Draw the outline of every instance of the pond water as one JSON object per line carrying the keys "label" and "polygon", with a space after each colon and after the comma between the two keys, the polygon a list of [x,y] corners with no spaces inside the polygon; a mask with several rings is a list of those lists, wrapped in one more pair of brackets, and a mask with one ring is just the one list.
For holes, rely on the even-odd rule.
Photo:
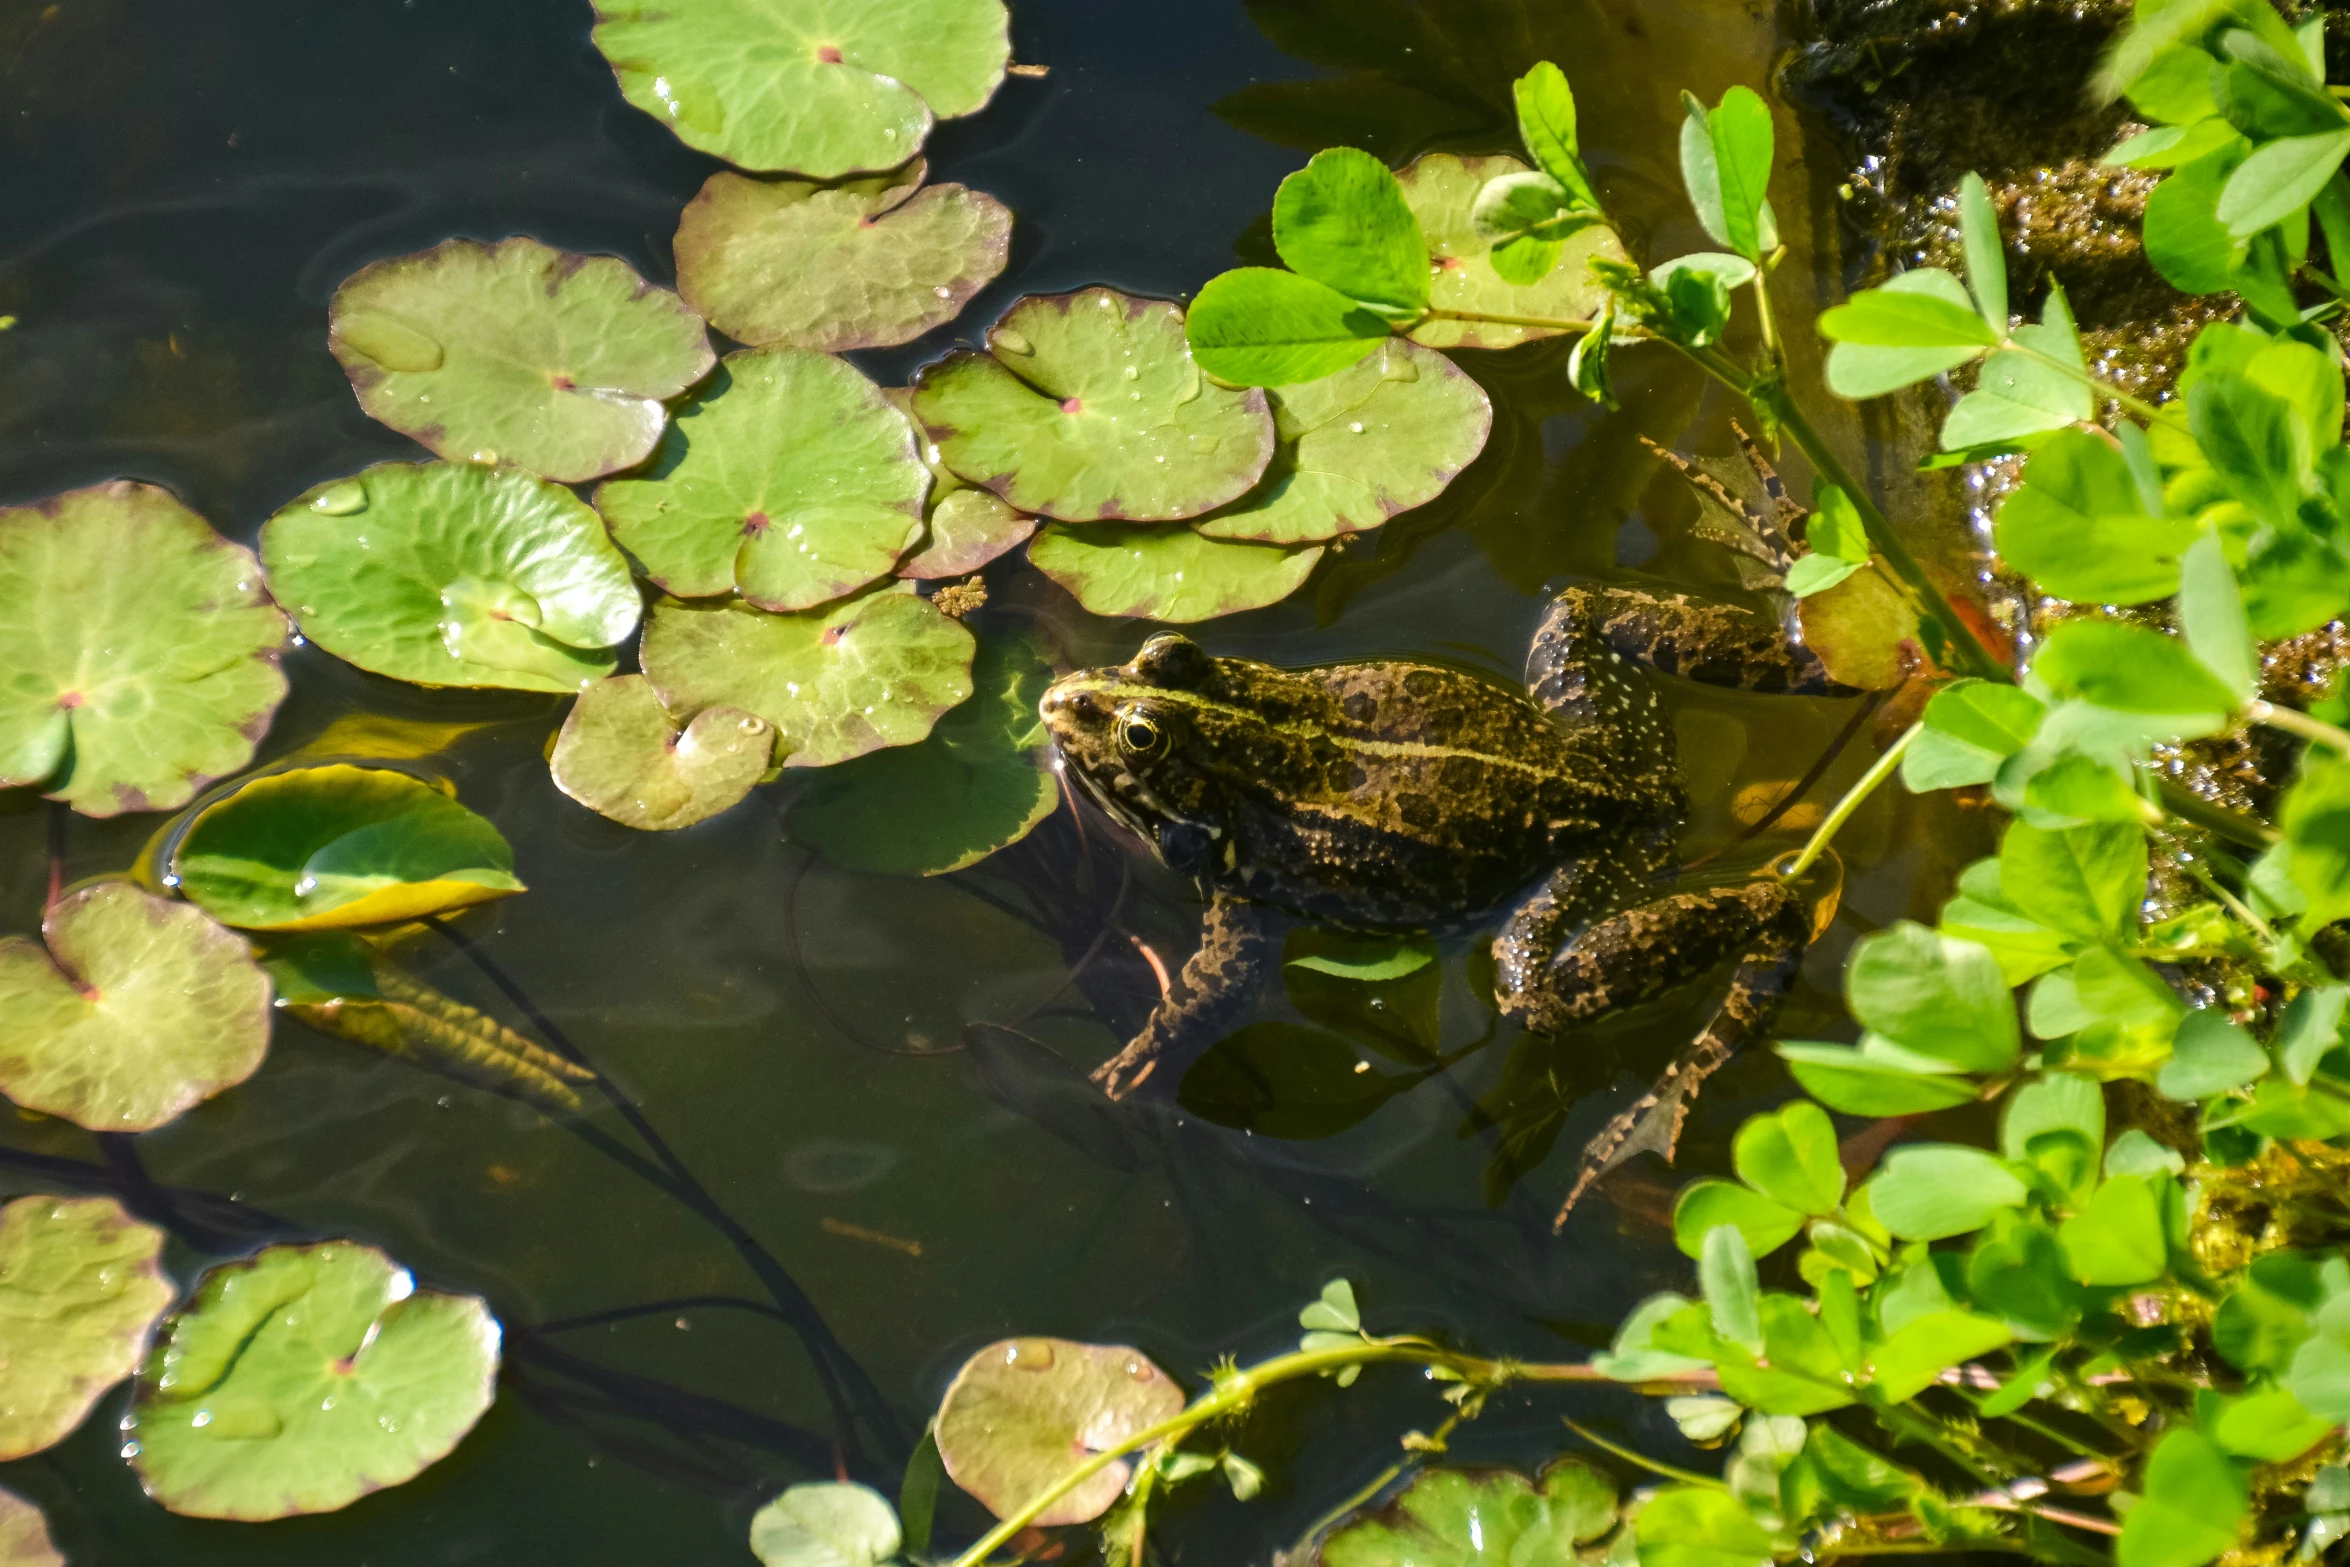
{"label": "pond water", "polygon": [[[74,1563],[743,1563],[749,1512],[788,1481],[843,1470],[887,1489],[949,1375],[974,1347],[1014,1330],[1138,1344],[1187,1383],[1225,1351],[1252,1358],[1294,1339],[1296,1305],[1344,1273],[1379,1327],[1438,1329],[1495,1354],[1580,1356],[1636,1297],[1684,1276],[1665,1223],[1674,1177],[1637,1167],[1550,1232],[1575,1149],[1704,1021],[1702,994],[1547,1044],[1496,1026],[1464,931],[1436,979],[1268,996],[1257,1034],[1310,1061],[1309,1023],[1370,1064],[1307,1070],[1256,1116],[1106,1112],[1003,1040],[980,1061],[956,1049],[970,1024],[1013,1023],[1081,1069],[1109,1054],[1156,992],[1133,938],[1179,962],[1198,912],[1189,890],[1092,820],[1057,814],[1027,843],[965,875],[920,882],[839,872],[787,839],[783,785],[683,834],[635,835],[556,793],[541,753],[563,709],[552,697],[418,690],[300,649],[264,761],[361,714],[440,728],[429,761],[512,840],[529,893],[457,922],[488,969],[445,942],[403,953],[429,982],[523,1024],[500,973],[622,1087],[728,1217],[773,1260],[762,1276],[712,1223],[568,1129],[521,1107],[284,1023],[261,1074],[131,1147],[20,1115],[0,1135],[4,1190],[123,1189],[178,1205],[177,1277],[271,1235],[374,1241],[435,1285],[485,1294],[511,1334],[499,1404],[450,1461],[338,1514],[256,1527],[181,1520],[145,1501],[118,1453],[119,1390],[65,1447],[0,1469],[0,1482],[40,1503]],[[361,414],[325,346],[326,298],[359,265],[463,234],[610,252],[664,282],[677,212],[715,166],[621,101],[577,0],[0,0],[0,313],[0,501],[126,476],[168,485],[236,539],[306,486],[415,449]],[[1703,248],[1671,163],[1681,90],[1763,82],[1782,40],[1767,9],[1723,0],[1186,0],[1181,6],[1014,0],[1015,58],[1050,67],[932,138],[933,174],[994,193],[1018,214],[1010,268],[950,328],[859,363],[887,385],[1024,295],[1097,283],[1177,297],[1266,245],[1272,189],[1316,147],[1347,140],[1387,157],[1508,147],[1507,82],[1538,57],[1563,61],[1580,94],[1587,147],[1638,251]],[[1623,355],[1619,414],[1568,393],[1559,348],[1460,358],[1496,400],[1494,440],[1446,497],[1344,553],[1289,603],[1198,628],[1210,649],[1291,664],[1409,654],[1515,676],[1546,585],[1639,570],[1702,586],[1733,580],[1720,553],[1688,541],[1689,498],[1636,441],[1729,451],[1727,410],[1681,365]],[[1438,1413],[1410,1377],[1277,1399],[1241,1440],[1274,1481],[1250,1506],[1186,1495],[1164,1540],[1190,1561],[1263,1560],[1393,1456],[1395,1434]],[[1673,689],[1698,852],[1731,838],[1737,790],[1798,777],[1841,728],[1847,706]],[[1848,830],[1845,912],[1811,957],[1784,1031],[1836,1031],[1835,972],[1851,937],[1917,908],[1979,835],[1883,796]],[[1459,1451],[1525,1462],[1555,1450],[1566,1410],[1667,1453],[1671,1428],[1633,1399],[1500,1399]],[[1123,658],[1147,628],[1093,618],[1016,560],[993,567],[983,624],[1030,625],[1073,662]],[[0,920],[32,930],[47,888],[50,816],[34,799],[6,799],[0,819]],[[1742,1108],[1784,1090],[1760,1056],[1722,1074],[1694,1119],[1684,1170],[1714,1166]],[[68,823],[68,879],[127,867],[156,820]],[[1780,208],[1793,236],[1820,210],[1784,155]],[[1411,1038],[1461,1056],[1436,1076],[1406,1069]],[[1856,749],[1814,795],[1830,798],[1865,762]],[[941,1527],[964,1538],[981,1520],[966,1502]]]}

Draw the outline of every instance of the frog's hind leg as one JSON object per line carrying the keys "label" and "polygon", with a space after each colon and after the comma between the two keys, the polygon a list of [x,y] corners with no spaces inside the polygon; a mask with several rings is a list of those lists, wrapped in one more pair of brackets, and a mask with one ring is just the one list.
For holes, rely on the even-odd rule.
{"label": "frog's hind leg", "polygon": [[1142,1028],[1121,1052],[1095,1070],[1091,1078],[1112,1100],[1125,1099],[1156,1078],[1159,1088],[1170,1091],[1188,1067],[1237,1024],[1275,968],[1281,943],[1291,922],[1285,915],[1221,891],[1215,895],[1203,922],[1201,946],[1185,963]]}
{"label": "frog's hind leg", "polygon": [[1607,650],[1623,661],[1708,685],[1776,694],[1849,695],[1854,691],[1832,679],[1818,658],[1783,621],[1760,609],[1688,593],[1629,585],[1569,587],[1556,595],[1537,635],[1536,657],[1541,658],[1546,639],[1561,647]]}

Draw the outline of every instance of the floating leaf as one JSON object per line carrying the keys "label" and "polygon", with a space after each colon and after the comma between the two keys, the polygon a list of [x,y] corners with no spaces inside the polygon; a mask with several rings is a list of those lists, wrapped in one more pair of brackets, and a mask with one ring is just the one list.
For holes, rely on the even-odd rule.
{"label": "floating leaf", "polygon": [[340,1509],[370,1492],[406,1482],[450,1452],[493,1401],[501,1329],[480,1297],[415,1289],[411,1276],[375,1247],[332,1241],[311,1245],[279,1245],[207,1272],[187,1306],[173,1316],[142,1371],[123,1427],[133,1465],[151,1497],[179,1515],[257,1521]]}
{"label": "floating leaf", "polygon": [[776,0],[601,0],[593,35],[630,103],[660,120],[688,144],[750,170],[798,172],[818,179],[899,166],[919,150],[934,121],[974,114],[995,93],[1009,60],[1008,14],[1001,0],[864,0],[850,8],[792,3]]}
{"label": "floating leaf", "polygon": [[1321,1567],[1475,1567],[1487,1563],[1508,1563],[1512,1567],[1578,1567],[1577,1545],[1601,1537],[1616,1524],[1616,1496],[1613,1484],[1592,1467],[1570,1458],[1554,1464],[1535,1481],[1513,1471],[1434,1469],[1421,1473],[1387,1505],[1341,1522],[1322,1542],[1318,1558]]}
{"label": "floating leaf", "polygon": [[776,615],[736,602],[697,604],[668,601],[657,606],[645,633],[642,656],[645,674],[671,714],[695,714],[713,705],[740,708],[774,724],[784,767],[823,767],[886,747],[912,745],[928,735],[939,715],[971,695],[972,633],[907,589],[893,587],[799,614]]}
{"label": "floating leaf", "polygon": [[727,335],[752,346],[792,346],[830,352],[899,345],[953,319],[973,295],[1003,271],[1013,214],[994,198],[958,184],[923,185],[927,164],[918,158],[894,174],[828,187],[797,180],[759,181],[726,171],[713,175],[684,210],[674,246],[680,294]]}
{"label": "floating leaf", "polygon": [[753,1515],[749,1545],[764,1567],[878,1567],[896,1555],[902,1540],[897,1516],[887,1499],[868,1487],[852,1482],[811,1482],[793,1485]]}
{"label": "floating leaf", "polygon": [[1289,544],[1315,542],[1379,526],[1390,517],[1433,500],[1481,451],[1491,425],[1491,403],[1482,388],[1441,354],[1392,337],[1355,365],[1320,380],[1266,390],[1279,441],[1264,477],[1246,497],[1194,524],[1203,536]]}
{"label": "floating leaf", "polygon": [[912,415],[912,389],[886,389],[882,395],[913,422],[921,452],[932,479],[925,520],[927,531],[920,546],[898,562],[897,575],[919,581],[967,576],[1029,538],[1037,528],[1037,519],[1014,509],[991,491],[972,487],[945,466],[938,448]]}
{"label": "floating leaf", "polygon": [[650,683],[641,675],[611,677],[584,690],[560,731],[550,758],[553,781],[565,794],[614,821],[643,830],[675,830],[701,822],[740,801],[768,770],[776,732],[768,721],[738,708],[717,705],[698,712],[682,730],[672,721]]}
{"label": "floating leaf", "polygon": [[1186,315],[1186,334],[1200,365],[1225,382],[1244,386],[1303,384],[1353,365],[1392,334],[1388,321],[1321,282],[1276,268],[1244,267],[1218,275],[1201,288]]}
{"label": "floating leaf", "polygon": [[118,480],[0,511],[0,669],[0,786],[33,785],[89,816],[176,808],[212,779],[245,766],[287,687],[279,663],[288,627],[263,591],[253,554],[225,540],[164,490]]}
{"label": "floating leaf", "polygon": [[564,252],[523,236],[490,245],[458,238],[418,253],[375,262],[344,281],[331,301],[329,345],[369,415],[454,461],[506,462],[567,483],[587,480],[643,461],[661,437],[668,400],[702,378],[715,362],[702,321],[671,292],[653,287],[617,258]]}
{"label": "floating leaf", "polygon": [[330,764],[257,777],[197,814],[173,854],[172,871],[183,894],[225,923],[249,929],[314,930],[411,920],[520,892],[510,847],[494,826],[430,783],[393,769]]}
{"label": "floating leaf", "polygon": [[594,496],[618,540],[660,585],[683,598],[736,592],[760,607],[786,612],[824,604],[886,575],[919,536],[928,478],[910,421],[846,361],[801,349],[752,350],[728,356],[719,377],[678,415],[648,478],[608,480]]}
{"label": "floating leaf", "polygon": [[23,936],[0,939],[0,1092],[24,1108],[57,1116],[95,1131],[141,1131],[163,1124],[198,1102],[247,1078],[261,1063],[270,1038],[270,986],[241,939],[193,906],[165,901],[124,882],[103,882],[66,895],[49,906],[42,923],[47,949]]}
{"label": "floating leaf", "polygon": [[1029,562],[1077,597],[1087,610],[1100,615],[1146,618],[1168,623],[1190,623],[1272,604],[1302,586],[1323,554],[1324,546],[1286,547],[1208,538],[1189,528],[1051,524],[1029,544]]}
{"label": "floating leaf", "polygon": [[68,1567],[66,1559],[55,1547],[40,1509],[14,1493],[0,1488],[0,1567]]}
{"label": "floating leaf", "polygon": [[[1185,1403],[1183,1392],[1152,1362],[1133,1348],[1037,1337],[1003,1340],[985,1347],[966,1362],[945,1394],[934,1426],[939,1452],[950,1478],[1001,1519],[1061,1478],[1075,1459],[1117,1447],[1134,1434],[1179,1414]],[[1130,1465],[1115,1460],[1031,1520],[1039,1528],[1086,1522],[1104,1513],[1125,1490]]]}
{"label": "floating leaf", "polygon": [[418,684],[572,692],[613,671],[613,647],[635,628],[642,605],[626,564],[594,512],[564,489],[520,470],[445,463],[386,463],[306,492],[264,524],[260,543],[272,591],[314,643],[361,668]]}
{"label": "floating leaf", "polygon": [[[1429,302],[1434,309],[1582,320],[1593,318],[1605,304],[1608,290],[1589,272],[1592,259],[1627,260],[1620,243],[1611,229],[1591,226],[1565,240],[1558,263],[1537,282],[1521,286],[1506,282],[1494,268],[1488,242],[1477,234],[1472,216],[1478,192],[1489,179],[1527,171],[1522,161],[1506,156],[1462,158],[1445,152],[1420,157],[1396,175],[1426,241],[1434,269]],[[1431,348],[1506,348],[1556,334],[1559,329],[1437,319],[1424,321],[1410,332],[1411,340]]]}
{"label": "floating leaf", "polygon": [[1017,510],[1072,521],[1163,521],[1197,516],[1239,497],[1258,480],[1272,454],[1276,433],[1262,391],[1227,388],[1208,381],[1193,360],[1178,306],[1092,287],[1075,293],[1023,298],[988,334],[989,353],[960,351],[923,370],[915,388],[915,410],[950,470],[997,493]]}
{"label": "floating leaf", "polygon": [[[171,1301],[175,1290],[158,1262],[164,1232],[132,1219],[115,1199],[26,1196],[0,1207],[0,1459],[15,1459],[51,1447],[77,1428],[103,1393],[138,1368],[149,1330]],[[0,1565],[27,1559],[9,1552],[11,1534],[46,1539],[37,1511],[30,1510],[34,1529],[26,1532],[8,1507],[0,1507]]]}

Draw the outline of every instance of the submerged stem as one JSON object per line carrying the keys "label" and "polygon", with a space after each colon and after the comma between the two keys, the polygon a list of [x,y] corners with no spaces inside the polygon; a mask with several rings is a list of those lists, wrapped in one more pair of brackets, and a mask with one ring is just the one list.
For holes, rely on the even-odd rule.
{"label": "submerged stem", "polygon": [[1778,873],[1782,880],[1791,882],[1801,878],[1827,849],[1841,827],[1898,766],[1904,753],[1925,727],[1922,721],[1910,726],[1839,800],[1819,825],[1796,859]]}

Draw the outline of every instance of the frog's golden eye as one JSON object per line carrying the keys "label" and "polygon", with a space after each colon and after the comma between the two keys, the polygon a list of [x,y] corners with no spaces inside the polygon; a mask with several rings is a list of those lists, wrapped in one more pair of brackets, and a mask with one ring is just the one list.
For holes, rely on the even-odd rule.
{"label": "frog's golden eye", "polygon": [[1156,754],[1165,746],[1165,734],[1160,724],[1144,712],[1131,710],[1118,716],[1116,723],[1116,733],[1119,746],[1130,758],[1147,759]]}

